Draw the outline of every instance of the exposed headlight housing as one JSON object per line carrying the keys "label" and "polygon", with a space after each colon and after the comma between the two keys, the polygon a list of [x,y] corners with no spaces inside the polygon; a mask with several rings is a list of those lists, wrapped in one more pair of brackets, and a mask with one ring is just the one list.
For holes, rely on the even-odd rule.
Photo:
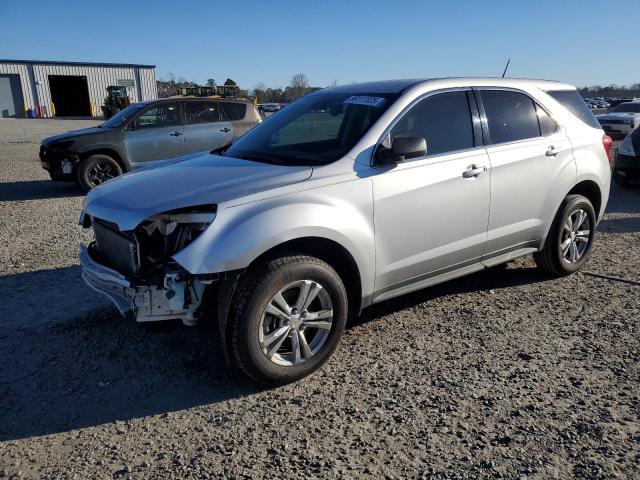
{"label": "exposed headlight housing", "polygon": [[152,235],[156,230],[164,236],[170,235],[174,232],[178,225],[189,225],[192,229],[201,231],[213,222],[216,216],[215,208],[209,211],[205,211],[186,209],[180,209],[185,211],[171,211],[153,216],[141,224],[141,228],[149,235]]}
{"label": "exposed headlight housing", "polygon": [[636,155],[632,142],[631,135],[627,135],[624,139],[622,143],[620,145],[618,149],[618,154],[635,157]]}
{"label": "exposed headlight housing", "polygon": [[173,210],[155,215],[142,222],[136,229],[136,235],[141,249],[143,265],[149,262],[153,264],[170,262],[171,256],[184,248],[193,241],[214,221],[217,211],[217,205],[202,205]]}

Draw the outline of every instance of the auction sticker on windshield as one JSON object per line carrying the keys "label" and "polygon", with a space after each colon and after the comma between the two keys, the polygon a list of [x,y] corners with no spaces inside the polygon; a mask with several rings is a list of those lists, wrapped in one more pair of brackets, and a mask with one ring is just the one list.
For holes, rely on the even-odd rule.
{"label": "auction sticker on windshield", "polygon": [[385,99],[381,97],[369,96],[351,96],[342,103],[346,104],[350,104],[361,105],[376,107],[380,106],[384,103]]}

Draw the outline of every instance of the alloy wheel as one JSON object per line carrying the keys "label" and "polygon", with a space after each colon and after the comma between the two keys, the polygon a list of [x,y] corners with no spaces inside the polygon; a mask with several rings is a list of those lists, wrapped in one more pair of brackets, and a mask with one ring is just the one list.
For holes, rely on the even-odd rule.
{"label": "alloy wheel", "polygon": [[587,250],[591,237],[591,223],[588,215],[586,211],[582,209],[577,209],[568,215],[564,222],[560,242],[560,248],[563,260],[568,263],[576,263],[581,259]]}
{"label": "alloy wheel", "polygon": [[259,341],[261,350],[270,361],[278,365],[287,366],[297,365],[308,360],[320,350],[329,337],[333,322],[333,307],[329,293],[320,283],[312,280],[300,280],[287,285],[276,293],[271,299],[265,308],[260,321]]}
{"label": "alloy wheel", "polygon": [[98,162],[90,168],[88,173],[88,177],[90,182],[93,187],[97,186],[115,177],[116,174],[112,165],[107,162]]}

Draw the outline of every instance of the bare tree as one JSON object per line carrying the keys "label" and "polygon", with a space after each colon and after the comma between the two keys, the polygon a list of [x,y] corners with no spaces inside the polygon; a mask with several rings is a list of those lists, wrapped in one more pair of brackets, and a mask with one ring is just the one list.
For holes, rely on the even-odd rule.
{"label": "bare tree", "polygon": [[307,76],[303,73],[299,73],[292,76],[290,84],[289,92],[291,96],[291,100],[294,100],[306,94],[309,87],[309,82]]}
{"label": "bare tree", "polygon": [[267,101],[266,94],[266,89],[267,91],[266,85],[262,82],[258,82],[254,87],[252,93],[252,95],[256,98],[259,103],[261,102],[265,102]]}

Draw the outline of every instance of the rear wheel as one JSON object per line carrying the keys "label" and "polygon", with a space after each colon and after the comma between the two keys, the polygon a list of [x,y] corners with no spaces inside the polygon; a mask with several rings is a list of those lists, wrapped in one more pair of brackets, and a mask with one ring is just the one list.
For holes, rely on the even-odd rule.
{"label": "rear wheel", "polygon": [[300,379],[318,369],[329,357],[337,346],[346,322],[348,305],[346,292],[340,277],[330,265],[314,257],[298,255],[274,259],[250,270],[238,286],[228,324],[229,352],[232,363],[253,379],[266,384],[284,384]]}
{"label": "rear wheel", "polygon": [[110,156],[102,154],[96,154],[91,156],[79,164],[77,171],[77,177],[78,183],[86,192],[117,176],[122,175],[123,171],[119,164]]}
{"label": "rear wheel", "polygon": [[534,259],[538,267],[556,276],[569,275],[580,269],[585,262],[591,250],[596,228],[596,215],[591,203],[586,197],[579,195],[569,195],[565,199],[555,218],[544,246],[542,250],[534,255]]}

